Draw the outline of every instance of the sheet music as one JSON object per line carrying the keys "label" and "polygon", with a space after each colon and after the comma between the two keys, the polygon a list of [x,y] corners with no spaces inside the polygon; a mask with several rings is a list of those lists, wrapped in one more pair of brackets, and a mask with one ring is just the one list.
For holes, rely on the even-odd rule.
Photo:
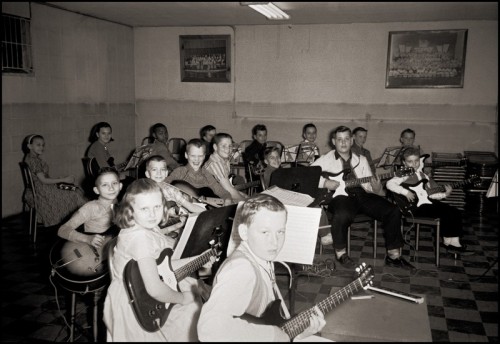
{"label": "sheet music", "polygon": [[[137,166],[145,159],[150,155],[152,150],[151,145],[152,144],[147,144],[136,148],[132,156],[123,171],[134,168]],[[144,152],[148,152],[147,153],[143,155]]]}
{"label": "sheet music", "polygon": [[309,195],[288,190],[280,188],[276,186],[273,186],[262,192],[262,193],[270,195],[275,197],[279,200],[285,205],[300,206],[306,207],[314,201],[314,198]]}
{"label": "sheet music", "polygon": [[289,145],[285,146],[282,152],[281,161],[284,162],[294,162],[296,159],[297,153],[299,146],[300,145],[296,144],[294,145]]}
{"label": "sheet music", "polygon": [[[313,261],[316,245],[321,212],[321,208],[313,208],[285,205],[288,213],[286,228],[285,242],[282,249],[274,261],[281,261],[293,263],[312,265]],[[242,202],[239,202],[238,206],[233,224],[231,235],[227,249],[228,256],[234,251],[241,241],[238,231],[238,226],[240,222],[240,217]]]}
{"label": "sheet music", "polygon": [[180,259],[181,256],[183,252],[187,242],[190,237],[193,228],[196,221],[198,217],[199,213],[193,213],[188,216],[188,217],[181,233],[178,241],[175,247],[174,252],[171,258],[172,259]]}

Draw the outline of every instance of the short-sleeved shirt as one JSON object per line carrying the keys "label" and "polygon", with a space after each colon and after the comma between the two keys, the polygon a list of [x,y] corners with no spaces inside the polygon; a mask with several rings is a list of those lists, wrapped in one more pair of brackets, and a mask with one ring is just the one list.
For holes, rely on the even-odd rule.
{"label": "short-sleeved shirt", "polygon": [[203,168],[207,170],[207,172],[214,176],[217,181],[219,182],[224,179],[229,179],[230,169],[231,169],[229,160],[224,159],[216,153],[213,153],[205,164],[204,164]]}

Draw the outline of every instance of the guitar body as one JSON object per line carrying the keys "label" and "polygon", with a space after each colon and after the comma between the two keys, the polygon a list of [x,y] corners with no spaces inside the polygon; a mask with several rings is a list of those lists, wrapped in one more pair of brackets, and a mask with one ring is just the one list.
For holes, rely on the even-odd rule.
{"label": "guitar body", "polygon": [[279,326],[283,325],[286,321],[281,314],[281,299],[277,299],[270,303],[270,304],[261,316],[262,317],[256,317],[249,314],[245,314],[242,316],[240,318],[254,324],[267,325]]}
{"label": "guitar body", "polygon": [[[137,320],[143,329],[149,332],[154,332],[159,330],[165,323],[173,305],[168,303],[161,302],[152,297],[147,293],[145,285],[139,270],[137,261],[132,259],[125,265],[123,276],[125,287],[132,307]],[[170,258],[173,253],[172,249],[168,248],[162,251],[157,261],[159,274],[161,280],[174,290],[178,291],[177,285],[177,281],[171,267]],[[159,320],[159,328],[156,322]]]}
{"label": "guitar body", "polygon": [[332,195],[332,199],[340,195],[348,196],[347,192],[346,191],[346,184],[344,178],[344,174],[348,174],[350,171],[350,169],[345,169],[335,174],[326,172],[322,172],[322,176],[330,180],[338,181],[339,185],[335,190],[335,191]]}
{"label": "guitar body", "polygon": [[[173,304],[161,302],[150,296],[147,291],[136,260],[132,259],[125,266],[123,274],[123,279],[131,307],[138,322],[143,329],[149,332],[153,332],[157,331],[164,325],[173,306]],[[212,249],[186,264],[175,271],[173,271],[171,264],[171,257],[174,251],[169,248],[164,249],[156,261],[160,279],[172,289],[179,292],[178,282],[196,271],[209,261],[211,257],[219,257],[220,253],[220,241],[211,240],[210,243]]]}
{"label": "guitar body", "polygon": [[179,180],[175,180],[170,183],[184,193],[197,200],[202,203],[205,203],[214,207],[219,207],[224,205],[224,200],[220,198],[215,194],[211,188],[207,187],[197,188],[193,186],[189,183],[185,181]]}
{"label": "guitar body", "polygon": [[401,186],[414,193],[417,199],[416,201],[410,202],[404,195],[393,193],[396,203],[400,209],[403,214],[408,214],[411,210],[416,208],[423,204],[432,204],[428,197],[427,191],[425,189],[426,184],[428,183],[428,179],[421,179],[418,183],[412,184],[402,183]]}
{"label": "guitar body", "polygon": [[51,249],[49,257],[53,274],[57,279],[61,286],[70,291],[83,293],[101,288],[110,283],[109,275],[106,251],[107,247],[114,236],[107,235],[103,244],[98,250],[90,245],[82,243],[75,243],[62,239],[57,241]]}

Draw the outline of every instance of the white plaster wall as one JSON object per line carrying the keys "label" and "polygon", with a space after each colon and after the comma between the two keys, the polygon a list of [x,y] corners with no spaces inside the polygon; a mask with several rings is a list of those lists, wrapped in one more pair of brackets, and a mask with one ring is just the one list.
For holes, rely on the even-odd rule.
{"label": "white plaster wall", "polygon": [[[498,21],[457,21],[449,22],[318,25],[303,25],[167,28],[134,28],[136,86],[137,140],[147,135],[149,126],[159,121],[168,125],[171,137],[178,136],[188,139],[197,136],[199,128],[208,123],[215,125],[219,131],[229,132],[237,142],[250,137],[251,127],[258,123],[267,124],[269,131],[268,138],[290,144],[299,141],[303,124],[312,121],[318,126],[318,142],[325,153],[328,149],[329,133],[334,127],[343,124],[353,127],[360,125],[369,130],[367,146],[375,157],[387,146],[398,144],[399,133],[407,126],[417,130],[417,140],[427,152],[462,152],[466,150],[497,151],[498,35]],[[468,34],[464,88],[386,89],[385,84],[388,37],[390,31],[427,30],[433,29],[468,29]],[[230,34],[232,45],[232,83],[180,83],[179,34]]]}
{"label": "white plaster wall", "polygon": [[88,139],[91,127],[99,121],[108,121],[112,126],[115,140],[123,144],[116,148],[117,158],[124,158],[134,146],[135,133],[134,120],[134,89],[133,34],[131,28],[57,9],[32,2],[31,32],[33,48],[34,74],[29,76],[23,75],[2,75],[2,217],[21,212],[23,187],[19,164],[23,160],[22,141],[28,134],[39,133],[45,137],[46,147],[43,158],[49,163],[51,177],[74,174],[80,183],[84,176],[82,158],[89,144]]}

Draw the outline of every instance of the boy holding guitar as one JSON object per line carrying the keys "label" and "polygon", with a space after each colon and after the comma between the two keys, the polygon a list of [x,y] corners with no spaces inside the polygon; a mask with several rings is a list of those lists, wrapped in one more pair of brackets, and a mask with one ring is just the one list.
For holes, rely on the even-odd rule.
{"label": "boy holding guitar", "polygon": [[201,139],[191,139],[186,146],[186,151],[185,155],[188,162],[185,166],[181,166],[175,169],[164,181],[178,187],[183,183],[177,183],[178,181],[188,183],[191,188],[208,188],[212,190],[214,194],[223,199],[226,206],[233,203],[230,193],[223,188],[212,175],[202,168],[205,158],[206,148]]}
{"label": "boy holding guitar", "polygon": [[[394,177],[387,182],[386,187],[395,194],[395,199],[402,210],[410,212],[413,216],[434,217],[439,217],[441,220],[441,232],[443,236],[444,246],[449,253],[464,255],[471,255],[475,252],[467,250],[466,245],[461,245],[459,238],[462,234],[462,214],[458,209],[438,200],[448,197],[452,191],[451,185],[444,185],[444,192],[437,192],[428,195],[425,189],[428,185],[431,188],[439,187],[437,183],[420,169],[420,151],[418,148],[410,147],[403,152],[403,162],[406,166],[414,168],[418,172],[412,176],[406,177]],[[423,190],[423,195],[418,191]],[[413,187],[417,192],[412,191]],[[418,201],[418,205],[414,204]]]}
{"label": "boy holding guitar", "polygon": [[[271,324],[261,324],[247,321],[246,317],[262,317],[269,305],[282,297],[275,281],[273,261],[284,245],[287,216],[287,210],[281,202],[272,196],[264,194],[258,194],[245,202],[240,209],[240,222],[237,229],[242,241],[236,249],[224,262],[216,274],[211,295],[208,301],[203,305],[197,328],[200,341],[224,342],[229,341],[237,342],[242,341],[289,341],[293,339],[304,339],[321,330],[325,324],[323,313],[315,306],[315,312],[309,318],[309,324],[296,336],[290,335],[279,327]],[[281,309],[284,313],[289,315],[285,304],[281,300]]]}
{"label": "boy holding guitar", "polygon": [[[346,252],[348,228],[358,213],[364,213],[384,223],[384,235],[387,252],[385,260],[386,265],[411,270],[416,269],[399,254],[404,242],[400,228],[401,215],[398,208],[383,197],[384,193],[381,182],[378,176],[373,176],[368,160],[364,156],[360,156],[352,152],[353,137],[350,128],[343,126],[339,126],[332,132],[332,142],[336,148],[322,156],[311,165],[321,167],[323,172],[320,178],[319,187],[334,191],[333,197],[328,206],[328,211],[332,214],[331,229],[336,258],[343,267],[353,268],[355,264]],[[345,188],[346,180],[366,177],[368,181],[349,188]],[[325,173],[343,175],[343,179],[333,180],[325,178]],[[343,194],[338,194],[345,189]]]}
{"label": "boy holding guitar", "polygon": [[229,178],[231,168],[230,165],[230,156],[232,152],[232,136],[226,133],[217,133],[213,138],[213,152],[202,168],[214,177],[225,190],[231,194],[233,202],[237,202],[247,200],[248,196],[235,188]]}

